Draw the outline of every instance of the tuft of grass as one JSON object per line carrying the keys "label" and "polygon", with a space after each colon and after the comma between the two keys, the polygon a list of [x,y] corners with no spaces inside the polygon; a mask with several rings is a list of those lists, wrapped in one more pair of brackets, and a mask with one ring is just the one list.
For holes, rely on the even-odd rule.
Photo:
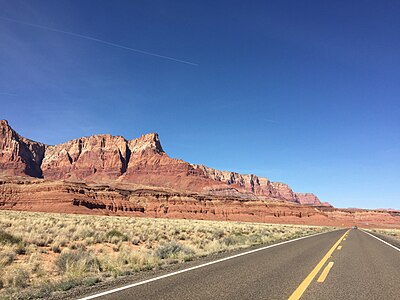
{"label": "tuft of grass", "polygon": [[81,251],[73,251],[69,252],[65,252],[61,253],[61,255],[56,258],[55,264],[58,269],[61,273],[66,275],[71,278],[81,278],[87,273],[100,271],[100,266],[99,262],[95,256],[90,253]]}

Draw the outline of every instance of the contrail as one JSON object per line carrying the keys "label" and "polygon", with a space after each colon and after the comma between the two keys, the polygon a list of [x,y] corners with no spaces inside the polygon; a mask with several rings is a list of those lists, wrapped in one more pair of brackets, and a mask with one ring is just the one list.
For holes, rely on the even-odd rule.
{"label": "contrail", "polygon": [[60,30],[45,26],[16,20],[4,17],[0,17],[1,20],[3,20],[24,25],[29,26],[60,33],[84,39],[93,41],[107,45],[139,53],[152,56],[169,60],[190,65],[194,66],[198,66],[198,64],[191,62],[175,58],[154,53],[142,50],[121,45],[103,40],[88,36],[72,32]]}
{"label": "contrail", "polygon": [[5,92],[1,92],[0,90],[0,95],[15,96],[17,96],[17,94]]}

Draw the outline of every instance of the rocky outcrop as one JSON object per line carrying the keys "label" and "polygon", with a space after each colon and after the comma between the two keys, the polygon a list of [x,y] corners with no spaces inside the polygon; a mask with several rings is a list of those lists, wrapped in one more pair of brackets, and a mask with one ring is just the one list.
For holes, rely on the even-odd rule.
{"label": "rocky outcrop", "polygon": [[287,201],[293,202],[297,202],[295,195],[293,191],[287,184],[279,182],[272,182],[272,185],[279,195],[279,196]]}
{"label": "rocky outcrop", "polygon": [[95,183],[106,183],[115,182],[165,188],[180,192],[193,192],[208,195],[238,197],[255,200],[261,197],[272,200],[282,200],[309,205],[322,205],[313,194],[295,194],[287,184],[272,182],[268,179],[251,174],[244,175],[235,172],[221,171],[201,165],[190,164],[182,160],[169,157],[164,151],[159,140],[159,136],[155,133],[146,134],[136,139],[128,140],[120,136],[113,136],[106,134],[79,138],[62,144],[51,146],[31,141],[20,136],[3,119],[1,123],[0,142],[0,168],[2,174],[25,176],[55,180],[62,180]]}
{"label": "rocky outcrop", "polygon": [[311,193],[295,193],[295,197],[296,201],[297,202],[302,205],[316,205],[318,206],[322,204],[318,197]]}
{"label": "rocky outcrop", "polygon": [[192,164],[193,168],[197,170],[201,170],[207,178],[224,183],[231,186],[236,188],[244,192],[248,192],[257,195],[261,195],[271,197],[279,197],[279,195],[272,185],[269,179],[265,178],[259,177],[253,174],[247,174],[245,175],[234,172],[217,170],[203,165]]}
{"label": "rocky outcrop", "polygon": [[22,137],[11,128],[6,120],[0,120],[0,174],[19,175],[27,175],[33,177],[41,178],[42,176],[41,164],[44,156],[45,145],[37,142],[32,141]]}

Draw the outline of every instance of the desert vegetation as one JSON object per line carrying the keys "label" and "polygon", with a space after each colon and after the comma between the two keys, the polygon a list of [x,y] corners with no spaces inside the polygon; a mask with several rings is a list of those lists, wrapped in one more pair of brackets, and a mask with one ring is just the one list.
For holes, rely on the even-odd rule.
{"label": "desert vegetation", "polygon": [[391,237],[399,241],[400,241],[400,229],[374,229],[371,231],[375,232]]}
{"label": "desert vegetation", "polygon": [[278,225],[251,223],[161,219],[96,216],[36,213],[26,212],[0,211],[0,299],[27,299],[48,297],[52,292],[68,290],[77,285],[93,285],[99,282],[140,271],[162,268],[163,266],[188,261],[198,257],[225,251],[302,236],[329,229],[313,226]]}

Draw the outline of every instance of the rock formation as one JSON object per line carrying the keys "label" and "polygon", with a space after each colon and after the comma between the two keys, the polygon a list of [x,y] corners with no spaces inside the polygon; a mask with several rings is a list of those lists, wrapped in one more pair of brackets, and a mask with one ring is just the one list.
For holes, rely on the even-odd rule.
{"label": "rock formation", "polygon": [[311,193],[295,193],[296,202],[303,205],[322,205],[322,204],[318,198],[318,197]]}
{"label": "rock formation", "polygon": [[332,207],[302,205],[285,201],[269,200],[265,198],[243,198],[239,195],[233,196],[206,195],[197,193],[178,192],[166,189],[144,187],[140,185],[117,183],[110,185],[89,184],[56,180],[48,180],[11,176],[0,180],[0,210],[19,210],[70,213],[165,218],[178,218],[193,219],[259,222],[338,226],[350,226],[400,228],[400,211],[379,211],[356,209],[336,209]]}
{"label": "rock formation", "polygon": [[47,145],[29,140],[18,135],[4,119],[1,123],[0,142],[0,169],[2,174],[26,176],[54,180],[62,180],[101,183],[118,182],[140,184],[148,186],[167,188],[183,192],[193,192],[220,195],[240,195],[246,197],[260,196],[310,205],[320,205],[318,198],[314,196],[311,201],[309,196],[301,196],[310,194],[300,194],[298,198],[287,184],[271,182],[269,179],[250,174],[245,175],[233,172],[216,170],[202,165],[191,164],[178,159],[170,158],[162,148],[158,135],[154,133],[147,134],[132,140],[127,140],[121,136],[99,135],[84,137],[53,146]]}
{"label": "rock formation", "polygon": [[42,173],[41,166],[44,155],[45,145],[40,143],[29,140],[20,136],[11,128],[6,120],[0,120],[0,171],[2,174],[17,175],[25,175],[33,177],[42,178]]}
{"label": "rock formation", "polygon": [[24,138],[12,129],[4,119],[0,123],[0,209],[27,210],[57,212],[178,218],[185,218],[307,224],[347,225],[363,223],[372,225],[379,222],[390,227],[400,226],[400,211],[390,211],[340,210],[320,201],[313,193],[295,193],[286,183],[272,182],[268,179],[251,174],[244,175],[235,172],[221,171],[201,165],[191,164],[179,159],[170,158],[164,151],[157,134],[151,133],[132,140],[127,140],[121,136],[99,135],[84,137],[53,146],[47,145]]}
{"label": "rock formation", "polygon": [[0,123],[0,209],[26,210],[54,212],[157,217],[206,219],[325,225],[348,226],[352,225],[394,227],[400,228],[400,212],[379,210],[371,211],[356,209],[335,209],[328,203],[322,202],[312,193],[295,193],[286,183],[272,182],[268,179],[251,174],[244,175],[235,172],[221,171],[201,165],[191,164],[182,160],[171,158],[164,152],[157,134],[153,133],[131,140],[127,140],[121,136],[99,135],[84,137],[54,146],[47,145],[24,138],[14,131],[4,119]]}
{"label": "rock formation", "polygon": [[282,198],[288,201],[292,202],[296,202],[296,198],[294,193],[293,191],[287,184],[279,182],[273,182],[272,185],[273,187]]}

